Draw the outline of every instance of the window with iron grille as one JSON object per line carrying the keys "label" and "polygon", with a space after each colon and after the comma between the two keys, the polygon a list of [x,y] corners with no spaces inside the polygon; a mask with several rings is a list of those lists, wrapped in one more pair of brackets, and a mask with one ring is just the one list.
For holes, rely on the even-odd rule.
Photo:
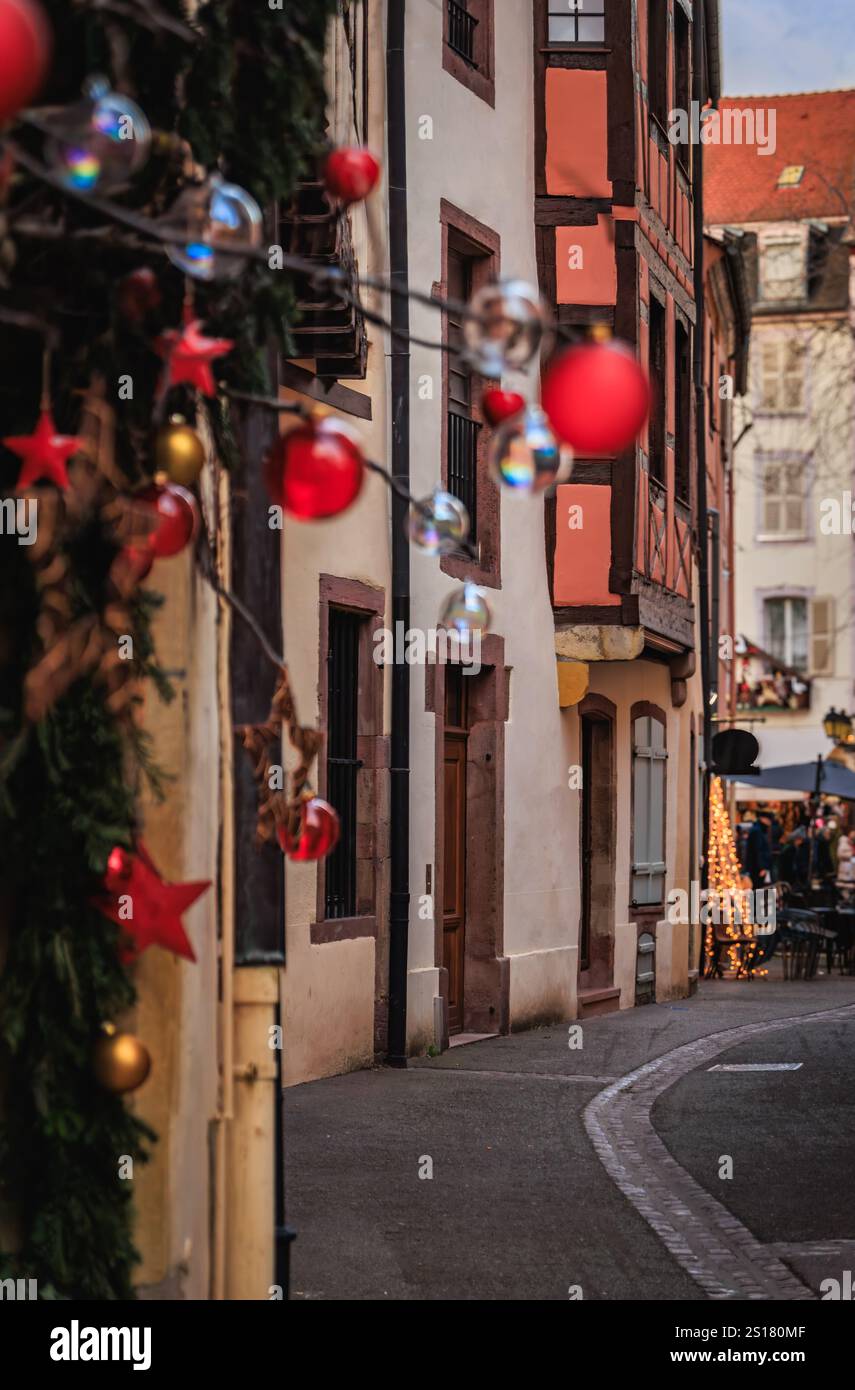
{"label": "window with iron grille", "polygon": [[675,330],[674,379],[675,407],[675,495],[688,504],[691,496],[691,388],[692,384],[691,369],[690,335],[688,329],[677,318]]}
{"label": "window with iron grille", "polygon": [[668,118],[668,92],[667,73],[668,51],[668,9],[667,0],[648,0],[648,71],[647,78],[649,107],[650,112],[664,129]]}
{"label": "window with iron grille", "polygon": [[357,910],[357,878],[356,867],[358,776],[362,765],[357,756],[359,670],[360,637],[364,619],[361,614],[330,607],[329,613],[329,639],[327,663],[327,799],[339,813],[341,832],[338,844],[326,862],[325,895],[325,916],[328,920],[355,917]]}
{"label": "window with iron grille", "polygon": [[479,21],[460,0],[448,0],[448,24],[447,41],[451,49],[455,52],[470,66],[477,67],[476,54],[476,28]]}
{"label": "window with iron grille", "polygon": [[549,0],[548,19],[548,41],[550,45],[575,44],[603,44],[605,35],[605,0]]}
{"label": "window with iron grille", "polygon": [[665,348],[666,312],[664,307],[652,293],[649,302],[649,373],[652,397],[648,433],[650,476],[664,486],[666,478],[665,465],[665,453],[666,389],[665,372],[666,352]]}
{"label": "window with iron grille", "polygon": [[[477,481],[480,423],[472,418],[473,384],[471,369],[457,356],[450,353],[448,375],[447,455],[447,489],[467,506],[470,519],[470,538],[474,544],[477,540]],[[449,243],[447,262],[448,299],[466,304],[472,295],[475,256]],[[463,344],[462,317],[453,308],[449,308],[447,318],[447,334],[451,348],[461,348]]]}
{"label": "window with iron grille", "polygon": [[451,75],[479,99],[485,101],[490,107],[495,107],[495,43],[494,0],[438,0],[443,13],[442,63],[444,71]]}

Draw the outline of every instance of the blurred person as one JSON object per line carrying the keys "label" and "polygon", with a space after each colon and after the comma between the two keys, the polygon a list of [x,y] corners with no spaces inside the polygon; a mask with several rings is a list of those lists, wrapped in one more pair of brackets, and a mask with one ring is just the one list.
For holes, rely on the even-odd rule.
{"label": "blurred person", "polygon": [[792,888],[803,889],[808,885],[810,866],[810,852],[807,834],[803,826],[798,826],[788,837],[779,857],[779,880],[790,884]]}
{"label": "blurred person", "polygon": [[745,870],[751,879],[752,886],[755,890],[771,882],[772,856],[770,837],[770,816],[761,810],[749,833],[746,846]]}

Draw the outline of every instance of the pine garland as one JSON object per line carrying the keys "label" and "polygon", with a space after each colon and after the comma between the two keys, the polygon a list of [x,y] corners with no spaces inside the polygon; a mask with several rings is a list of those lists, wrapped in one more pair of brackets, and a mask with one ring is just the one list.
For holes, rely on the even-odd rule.
{"label": "pine garland", "polygon": [[[142,733],[107,714],[103,690],[91,673],[76,681],[37,727],[26,727],[22,695],[25,676],[42,651],[36,628],[40,599],[25,547],[2,535],[0,548],[0,1198],[18,1226],[13,1251],[0,1256],[0,1277],[37,1278],[41,1298],[132,1298],[133,1244],[130,1184],[117,1177],[121,1154],[143,1162],[155,1137],[116,1097],[94,1085],[89,1060],[99,1025],[133,1005],[135,985],[117,956],[117,929],[89,904],[114,845],[134,842],[137,784],[144,773],[164,788]],[[189,140],[196,161],[246,187],[263,207],[286,196],[320,151],[324,133],[323,63],[326,26],[337,0],[304,0],[280,10],[242,0],[210,0],[190,19],[196,40],[156,22],[157,12],[188,24],[182,0],[160,0],[155,12],[139,4],[148,24],[133,18],[135,3],[107,11],[66,0],[42,0],[54,28],[54,69],[44,105],[75,102],[87,75],[99,71],[139,103],[154,128]],[[150,347],[156,333],[179,322],[184,283],[158,250],[137,253],[107,237],[96,247],[73,233],[101,224],[91,211],[17,174],[11,190],[3,251],[15,253],[0,255],[0,304],[49,328],[56,339],[50,384],[59,431],[77,432],[82,395],[99,371],[111,383],[119,372],[132,374],[135,396],[117,411],[116,462],[132,487],[150,477],[151,422],[160,361]],[[211,335],[234,337],[237,348],[217,369],[234,389],[269,390],[263,355],[272,333],[285,347],[292,300],[287,279],[255,266],[234,283],[199,287],[195,306]],[[43,335],[5,327],[0,338],[0,435],[29,433],[38,414]],[[117,541],[97,516],[62,532],[76,615],[101,613]],[[116,312],[116,284],[141,264],[155,268],[164,294],[160,314],[140,328],[129,327]],[[180,169],[156,155],[123,202],[156,215],[168,208],[180,186]],[[138,675],[151,677],[168,694],[153,651],[149,626],[155,597],[139,593],[132,612]],[[16,212],[26,204],[27,220],[64,228],[62,241],[16,234]],[[19,462],[0,449],[0,495],[13,489]],[[38,132],[21,127],[14,138],[40,156]],[[219,440],[226,441],[228,421],[214,419]]]}

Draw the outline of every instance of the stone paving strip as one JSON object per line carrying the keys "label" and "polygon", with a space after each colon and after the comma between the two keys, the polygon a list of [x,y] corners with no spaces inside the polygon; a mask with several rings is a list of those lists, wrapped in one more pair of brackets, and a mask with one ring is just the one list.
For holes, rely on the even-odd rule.
{"label": "stone paving strip", "polygon": [[605,1088],[586,1106],[584,1125],[600,1159],[619,1189],[654,1230],[674,1258],[704,1290],[709,1298],[724,1300],[815,1300],[817,1295],[780,1260],[786,1245],[764,1246],[726,1207],[710,1195],[671,1155],[653,1127],[650,1113],[657,1098],[677,1081],[719,1053],[762,1034],[812,1023],[853,1017],[855,1004],[831,1010],[748,1024],[697,1039],[639,1067]]}

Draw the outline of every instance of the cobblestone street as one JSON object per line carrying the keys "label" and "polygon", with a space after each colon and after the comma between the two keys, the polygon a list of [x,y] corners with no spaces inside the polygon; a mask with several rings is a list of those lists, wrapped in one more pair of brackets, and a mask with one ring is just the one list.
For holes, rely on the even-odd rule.
{"label": "cobblestone street", "polygon": [[[703,983],[699,995],[678,1005],[638,1009],[584,1023],[582,1049],[569,1049],[567,1027],[548,1028],[458,1048],[400,1071],[380,1069],[296,1087],[286,1095],[289,1220],[299,1233],[293,1254],[295,1298],[516,1299],[587,1299],[808,1299],[820,1297],[821,1280],[841,1277],[855,1253],[855,1202],[845,1161],[846,1136],[852,1132],[855,1053],[855,979],[823,976],[812,982]],[[715,1065],[801,1063],[797,1070],[738,1073],[708,1070]],[[719,1179],[720,1159],[733,1158],[733,1179]],[[434,1177],[419,1179],[429,1157]]]}

